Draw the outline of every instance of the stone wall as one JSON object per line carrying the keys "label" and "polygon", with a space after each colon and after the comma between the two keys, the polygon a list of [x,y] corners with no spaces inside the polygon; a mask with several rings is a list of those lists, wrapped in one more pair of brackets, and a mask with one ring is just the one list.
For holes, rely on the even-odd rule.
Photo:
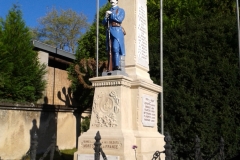
{"label": "stone wall", "polygon": [[46,78],[47,83],[45,91],[42,93],[44,94],[43,98],[38,101],[38,104],[43,104],[60,105],[64,105],[68,106],[72,105],[76,105],[73,100],[72,96],[72,92],[70,88],[71,83],[68,79],[68,74],[66,70],[62,70],[57,68],[50,67],[47,67],[47,71]]}
{"label": "stone wall", "polygon": [[79,129],[80,116],[75,117],[73,113],[75,109],[67,107],[72,105],[77,106],[77,104],[73,102],[72,93],[70,87],[71,83],[68,79],[68,72],[64,69],[56,68],[56,66],[49,66],[49,53],[44,51],[38,51],[38,55],[39,61],[47,66],[47,72],[44,78],[47,82],[46,88],[43,93],[43,97],[37,102],[38,106],[31,105],[27,106],[12,104],[0,104],[0,155],[1,159],[20,159],[23,155],[27,153],[30,148],[31,139],[31,135],[36,132],[38,135],[38,147],[37,152],[44,152],[50,144],[53,136],[55,133],[57,136],[57,144],[60,149],[71,149],[77,146],[77,138],[75,137],[79,136],[77,129]]}
{"label": "stone wall", "polygon": [[[57,68],[54,66],[49,66],[49,55],[47,52],[39,51],[38,52],[39,61],[47,66],[47,72],[44,78],[47,82],[47,85],[45,91],[42,93],[44,94],[43,98],[38,101],[38,104],[42,104],[61,105],[65,105],[67,106],[72,105],[76,105],[76,102],[75,104],[72,97],[72,93],[70,88],[71,84],[71,81],[68,80],[68,74],[66,70]],[[61,64],[62,66],[67,65],[65,64]]]}
{"label": "stone wall", "polygon": [[76,147],[76,118],[70,110],[68,111],[56,112],[56,106],[55,111],[44,108],[49,106],[32,107],[10,106],[5,106],[1,105],[0,108],[0,157],[3,159],[21,159],[22,156],[27,153],[30,148],[31,136],[36,132],[38,135],[38,145],[37,152],[44,152],[51,143],[52,138],[54,134],[57,134],[57,144],[60,149],[70,149]]}
{"label": "stone wall", "polygon": [[56,68],[50,67],[48,67],[48,71],[47,76],[48,74],[46,91],[45,100],[45,104],[64,105],[68,105],[66,106],[72,105],[73,101],[72,97],[72,93],[70,87],[71,83],[68,79],[68,75],[67,71]]}

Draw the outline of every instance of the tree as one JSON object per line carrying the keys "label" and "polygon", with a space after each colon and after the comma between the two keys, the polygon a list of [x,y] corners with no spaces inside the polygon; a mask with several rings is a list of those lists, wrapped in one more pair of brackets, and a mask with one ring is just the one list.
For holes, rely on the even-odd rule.
{"label": "tree", "polygon": [[[5,68],[4,67],[6,62],[5,62],[3,57],[4,57],[5,54],[3,50],[3,44],[1,40],[2,34],[2,28],[0,24],[0,58],[1,56],[0,63],[0,68]],[[4,80],[6,77],[7,76],[3,70],[1,69],[0,72],[0,87],[3,87],[4,85]],[[1,24],[3,20],[0,16],[0,22]]]}
{"label": "tree", "polygon": [[[96,15],[95,17],[95,22],[91,25],[89,30],[79,39],[78,44],[78,48],[76,52],[76,61],[72,64],[68,70],[68,76],[72,83],[71,82],[71,87],[73,91],[73,96],[77,102],[79,102],[82,106],[78,106],[78,110],[76,112],[80,115],[86,110],[91,108],[92,107],[94,91],[89,80],[89,78],[96,76],[96,66],[97,68],[95,56],[96,48],[95,43],[96,45]],[[106,61],[107,57],[106,52],[106,48],[105,43],[106,45],[105,36],[105,29],[103,25],[101,25],[101,22],[105,14],[106,8],[106,7],[110,8],[109,4],[107,4],[100,9],[99,28],[99,58],[100,60],[98,65],[99,67],[99,73],[103,72],[103,70],[107,68],[107,63]],[[82,132],[84,128],[80,128],[83,129]]]}
{"label": "tree", "polygon": [[196,133],[201,137],[205,155],[208,155],[214,152],[217,140],[218,141],[222,135],[226,144],[226,156],[235,155],[237,151],[237,141],[235,141],[236,133],[236,127],[239,126],[239,111],[238,106],[240,102],[239,87],[238,81],[239,77],[238,72],[238,59],[235,50],[236,46],[233,37],[237,39],[236,34],[236,29],[234,23],[235,16],[226,16],[218,18],[214,17],[207,19],[201,17],[194,19],[190,19],[186,20],[186,27],[177,28],[171,32],[167,32],[165,36],[165,51],[165,62],[164,60],[165,72],[165,95],[164,99],[165,103],[165,128],[171,132],[174,136],[179,135],[176,137],[178,151],[177,152],[179,157],[186,158],[186,149],[190,150],[192,146],[183,147],[187,142],[190,137],[194,137]]}
{"label": "tree", "polygon": [[39,21],[39,27],[35,28],[34,31],[38,39],[43,42],[54,46],[61,49],[72,52],[74,53],[76,49],[77,43],[78,40],[84,31],[88,28],[87,17],[83,14],[81,13],[79,14],[72,10],[71,9],[65,10],[62,9],[59,11],[53,8],[53,9],[46,14],[46,16],[40,18]]}
{"label": "tree", "polygon": [[[76,52],[76,60],[74,64],[69,68],[68,72],[69,78],[72,82],[72,88],[74,92],[73,96],[75,96],[77,100],[83,104],[81,107],[82,112],[87,109],[92,107],[93,93],[93,89],[90,84],[89,79],[95,76],[96,76],[96,60],[95,58],[96,48],[95,44],[96,40],[96,19],[95,17],[95,22],[91,25],[89,30],[79,39],[78,44],[78,48]],[[102,25],[101,24],[103,18],[105,14],[106,8],[109,8],[109,4],[107,4],[100,9],[99,28],[99,60],[100,58],[99,65],[99,73],[100,73],[105,69],[106,69],[107,64],[106,60],[107,60],[106,50],[105,31],[106,28]]]}
{"label": "tree", "polygon": [[0,26],[0,54],[1,58],[0,63],[0,72],[2,76],[2,85],[0,85],[0,98],[19,101],[35,102],[42,97],[42,92],[45,88],[45,82],[43,79],[45,72],[45,65],[41,65],[38,60],[37,53],[33,49],[31,42],[31,37],[29,33],[29,29],[26,27],[24,22],[22,18],[22,13],[18,6],[14,5],[6,17],[6,20],[1,19]]}
{"label": "tree", "polygon": [[[76,57],[78,62],[81,62],[78,60],[80,60],[84,58],[90,58],[88,57],[95,58],[96,56],[96,16],[94,22],[92,25],[91,25],[89,30],[79,39],[78,44],[79,44],[78,49],[76,53]],[[102,21],[105,15],[105,11],[109,9],[110,8],[110,4],[108,3],[101,8],[99,12],[99,59],[104,61],[107,60],[106,41],[106,34],[105,36],[106,30],[106,26],[104,26],[102,25]]]}
{"label": "tree", "polygon": [[[240,105],[240,96],[239,92],[240,86],[238,81],[239,75],[237,49],[237,38],[236,17],[233,9],[234,5],[232,1],[202,1],[194,2],[189,0],[181,1],[167,1],[164,1],[164,35],[163,40],[164,60],[164,91],[165,131],[169,131],[173,139],[175,155],[178,159],[187,159],[191,156],[193,144],[191,142],[197,134],[201,138],[202,151],[206,157],[214,152],[221,135],[225,140],[225,153],[227,158],[236,155],[239,148],[239,139],[237,135],[240,122],[240,110],[238,106]],[[159,56],[159,38],[155,36],[149,36],[149,44],[151,57],[154,57],[154,61],[150,59],[150,75],[155,82],[158,82],[159,76],[159,67],[157,67]],[[159,3],[155,0],[148,0],[148,6],[149,24],[149,33],[159,35]],[[196,11],[191,8],[196,8]]]}

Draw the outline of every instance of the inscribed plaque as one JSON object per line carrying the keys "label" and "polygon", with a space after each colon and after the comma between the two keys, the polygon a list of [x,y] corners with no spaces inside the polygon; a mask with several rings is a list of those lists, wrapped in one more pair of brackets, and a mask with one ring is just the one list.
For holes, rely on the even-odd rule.
{"label": "inscribed plaque", "polygon": [[[105,149],[116,150],[121,149],[122,145],[123,145],[121,141],[115,140],[101,140],[101,148]],[[78,147],[92,149],[94,148],[94,145],[95,141],[93,140],[86,140],[88,139],[84,140],[80,142],[80,146]]]}
{"label": "inscribed plaque", "polygon": [[137,45],[136,44],[137,50],[137,63],[144,67],[149,68],[148,45],[148,35],[147,18],[147,11],[146,0],[139,0],[137,8],[137,41],[136,39]]}
{"label": "inscribed plaque", "polygon": [[142,98],[142,120],[143,126],[150,127],[154,127],[155,123],[156,123],[156,119],[157,103],[155,97],[154,97],[147,95],[143,95]]}

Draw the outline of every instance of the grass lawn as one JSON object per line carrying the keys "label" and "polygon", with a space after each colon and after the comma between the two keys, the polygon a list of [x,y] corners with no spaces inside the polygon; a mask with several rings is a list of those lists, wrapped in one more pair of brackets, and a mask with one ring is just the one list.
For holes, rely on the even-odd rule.
{"label": "grass lawn", "polygon": [[78,151],[77,150],[76,148],[72,149],[62,150],[60,151],[62,155],[65,159],[66,160],[73,160],[74,152]]}
{"label": "grass lawn", "polygon": [[[60,150],[61,156],[60,156],[58,152],[55,151],[53,160],[73,160],[74,152],[75,152],[78,150],[75,148],[73,149]],[[43,154],[39,154],[36,156],[36,160],[39,160],[42,156],[43,158]],[[50,159],[50,152],[48,152],[47,156],[43,159],[48,160]],[[30,155],[24,158],[21,159],[23,160],[30,160]]]}

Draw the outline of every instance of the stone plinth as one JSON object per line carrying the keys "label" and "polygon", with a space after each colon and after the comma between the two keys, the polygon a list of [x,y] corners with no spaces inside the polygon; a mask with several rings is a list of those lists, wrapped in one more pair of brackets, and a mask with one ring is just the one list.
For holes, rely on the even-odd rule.
{"label": "stone plinth", "polygon": [[78,151],[75,153],[74,158],[76,160],[79,154],[94,154],[94,138],[98,130],[102,137],[101,141],[103,150],[106,155],[119,156],[119,160],[131,160],[135,159],[135,153],[131,146],[137,145],[136,154],[138,160],[147,160],[151,159],[155,151],[158,150],[162,151],[164,144],[163,136],[157,132],[157,94],[161,91],[161,87],[147,81],[137,80],[120,75],[108,76],[98,77],[90,79],[95,89],[91,120],[90,129],[79,137],[78,146]]}

